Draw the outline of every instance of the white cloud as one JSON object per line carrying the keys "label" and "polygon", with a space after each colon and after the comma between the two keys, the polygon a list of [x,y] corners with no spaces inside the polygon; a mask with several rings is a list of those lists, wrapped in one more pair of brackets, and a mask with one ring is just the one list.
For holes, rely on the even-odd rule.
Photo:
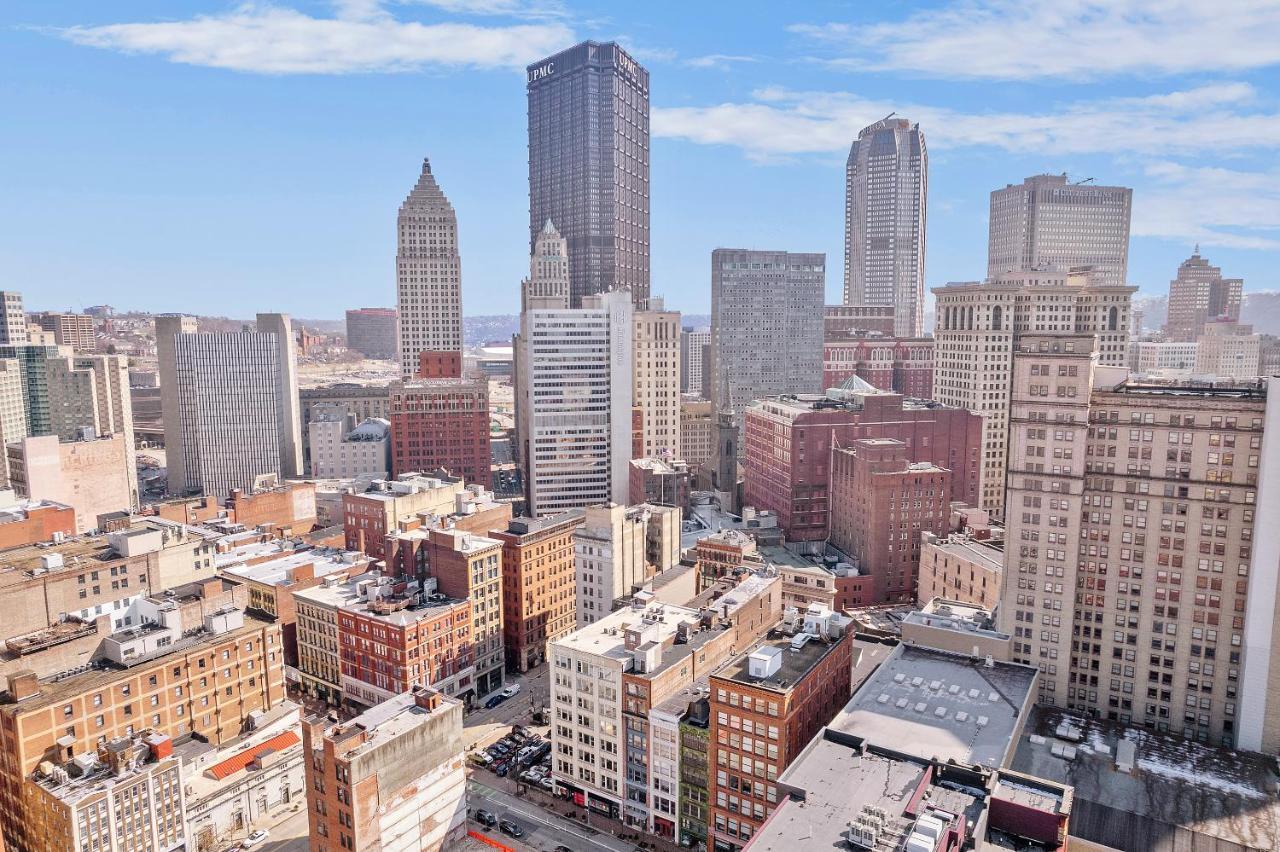
{"label": "white cloud", "polygon": [[702,56],[694,57],[684,60],[684,64],[692,68],[726,70],[735,64],[746,63],[753,63],[759,61],[756,57],[743,55],[717,54],[710,54]]}
{"label": "white cloud", "polygon": [[[396,0],[401,3],[429,5],[453,14],[487,16],[503,16],[525,18],[557,18],[564,17],[568,14],[567,10],[559,0]],[[379,0],[357,0],[357,2],[379,2]]]}
{"label": "white cloud", "polygon": [[1280,5],[1272,0],[1232,0],[1223,4],[1202,0],[955,0],[948,6],[915,12],[903,20],[862,25],[835,23],[795,25],[790,29],[831,50],[830,64],[854,70],[896,71],[951,78],[1024,79],[1055,77],[1090,79],[1119,74],[1168,74],[1236,71],[1280,64]]}
{"label": "white cloud", "polygon": [[654,108],[652,118],[653,134],[700,143],[740,146],[754,160],[799,154],[844,152],[860,129],[894,111],[922,124],[929,146],[940,148],[987,146],[1020,153],[1069,154],[1100,153],[1162,155],[1208,151],[1224,152],[1280,146],[1280,113],[1250,109],[1253,88],[1241,83],[1223,83],[1151,96],[1068,103],[1034,114],[998,112],[966,113],[943,107],[892,103],[843,92],[803,92],[774,87],[755,91],[750,102],[674,108]]}
{"label": "white cloud", "polygon": [[1280,251],[1280,171],[1250,172],[1213,167],[1192,167],[1170,161],[1158,161],[1147,165],[1145,172],[1152,181],[1150,186],[1134,195],[1132,234],[1234,248]]}
{"label": "white cloud", "polygon": [[333,18],[314,17],[292,9],[248,4],[222,15],[201,15],[189,20],[71,27],[57,33],[73,43],[129,53],[160,55],[174,62],[266,74],[329,74],[412,71],[430,67],[520,68],[573,42],[574,34],[566,25],[546,23],[486,27],[460,23],[423,23],[398,21],[373,0],[342,0]]}

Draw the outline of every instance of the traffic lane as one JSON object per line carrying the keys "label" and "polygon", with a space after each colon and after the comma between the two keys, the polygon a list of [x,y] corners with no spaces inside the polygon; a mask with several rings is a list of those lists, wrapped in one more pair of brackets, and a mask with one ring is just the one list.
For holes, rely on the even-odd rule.
{"label": "traffic lane", "polygon": [[[521,840],[534,849],[549,852],[560,844],[574,850],[590,850],[594,852],[634,852],[636,846],[605,834],[595,833],[554,813],[544,810],[531,801],[520,799],[474,780],[469,783],[469,807],[479,807],[489,810],[501,819],[510,818],[527,832]],[[497,832],[496,825],[491,831]]]}

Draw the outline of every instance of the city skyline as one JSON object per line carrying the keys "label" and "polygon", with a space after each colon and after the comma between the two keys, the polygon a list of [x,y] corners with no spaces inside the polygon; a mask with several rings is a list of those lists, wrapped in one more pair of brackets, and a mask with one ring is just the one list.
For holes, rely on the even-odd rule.
{"label": "city skyline", "polygon": [[[337,318],[355,304],[392,304],[395,248],[389,241],[390,206],[403,197],[403,175],[425,156],[447,175],[468,267],[463,300],[490,313],[515,313],[528,250],[525,64],[587,39],[616,39],[650,71],[653,88],[652,290],[676,310],[704,313],[710,304],[706,252],[731,245],[817,250],[841,258],[843,158],[858,129],[894,109],[913,118],[930,139],[932,174],[927,287],[982,277],[988,193],[1033,174],[1061,172],[1135,189],[1130,277],[1143,294],[1161,293],[1195,241],[1251,293],[1277,287],[1267,263],[1280,211],[1267,154],[1275,148],[1274,55],[1248,51],[1207,64],[1212,46],[1277,25],[1241,9],[1198,28],[1203,45],[1175,56],[1099,56],[1101,33],[1170,39],[1169,22],[1143,20],[1125,5],[1082,33],[1071,14],[1056,22],[1034,8],[1010,15],[1009,25],[1042,45],[1056,33],[1084,40],[1071,51],[1019,49],[973,67],[952,60],[938,33],[955,6],[884,20],[832,6],[811,8],[808,23],[773,9],[759,21],[719,24],[713,40],[697,22],[675,33],[633,19],[592,20],[586,7],[440,3],[390,8],[376,2],[261,10],[137,3],[104,11],[87,4],[20,8],[5,35],[5,60],[22,67],[0,102],[24,126],[66,127],[68,138],[13,139],[16,156],[0,169],[12,191],[0,213],[10,240],[0,248],[15,289],[27,290],[32,309],[81,307],[98,301],[83,282],[110,289],[119,306],[247,316],[267,309]],[[456,25],[464,36],[450,52],[395,40]],[[295,48],[293,65],[272,64],[251,35],[268,33]],[[310,45],[322,35],[337,37],[340,48],[320,57]],[[837,303],[843,270],[832,269],[825,301]],[[206,257],[210,243],[240,245],[240,250]],[[357,37],[370,31],[387,35],[386,44]],[[247,46],[232,56],[225,44],[238,38]],[[431,107],[401,109],[406,98]]]}

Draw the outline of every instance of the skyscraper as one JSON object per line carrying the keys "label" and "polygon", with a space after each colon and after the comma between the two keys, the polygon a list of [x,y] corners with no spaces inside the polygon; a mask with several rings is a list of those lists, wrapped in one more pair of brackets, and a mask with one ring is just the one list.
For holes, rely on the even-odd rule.
{"label": "skyscraper", "polygon": [[755,399],[795,393],[818,393],[822,392],[823,302],[825,282],[825,254],[718,249],[712,253],[712,361],[710,393],[717,412],[733,412],[740,427],[743,409]]}
{"label": "skyscraper", "polygon": [[705,399],[708,393],[704,381],[704,354],[708,351],[711,341],[711,331],[709,327],[685,328],[681,333],[680,389],[682,393],[688,393]]}
{"label": "skyscraper", "polygon": [[902,118],[890,117],[864,128],[852,144],[846,166],[845,252],[844,305],[895,305],[894,334],[899,337],[918,337],[922,333],[923,319],[928,156],[920,126]]}
{"label": "skyscraper", "polygon": [[988,279],[1008,272],[1040,269],[1055,266],[1065,270],[1073,266],[1089,265],[1102,272],[1106,284],[1121,285],[1126,284],[1132,190],[1124,187],[1095,185],[1089,180],[1068,185],[1066,174],[1027,177],[1023,183],[992,191],[990,198]]}
{"label": "skyscraper", "polygon": [[983,415],[982,438],[980,507],[1002,519],[1005,511],[1005,469],[1009,456],[1008,432],[1013,354],[1023,335],[1094,335],[1098,364],[1126,367],[1131,299],[1137,288],[1110,284],[1099,271],[1080,269],[1068,273],[1061,270],[1010,272],[988,282],[958,282],[934,289],[936,309],[933,398],[942,404],[964,408]]}
{"label": "skyscraper", "polygon": [[272,475],[281,478],[302,475],[302,461],[295,344],[288,315],[258,314],[256,331],[221,333],[198,333],[191,319],[179,316],[156,317],[157,354],[162,391],[162,411],[166,440],[169,491],[174,494],[197,492],[224,499],[231,489],[252,490],[260,477]]}
{"label": "skyscraper", "polygon": [[570,298],[569,262],[567,243],[549,218],[535,239],[531,257],[530,274],[522,286],[522,310],[568,307]]}
{"label": "skyscraper", "polygon": [[617,44],[587,41],[531,65],[527,69],[530,218],[531,254],[545,222],[553,221],[568,245],[571,307],[580,307],[584,296],[628,286],[636,305],[644,304],[650,289],[649,166],[649,73]]}
{"label": "skyscraper", "polygon": [[515,347],[516,414],[519,451],[528,497],[528,516],[543,517],[573,509],[610,502],[625,503],[628,491],[632,441],[633,374],[632,369],[633,312],[630,295],[624,291],[585,296],[583,308],[553,308],[524,311]]}
{"label": "skyscraper", "polygon": [[1220,268],[1209,264],[1200,254],[1198,244],[1192,256],[1180,264],[1175,278],[1170,282],[1167,321],[1165,332],[1167,340],[1193,342],[1204,332],[1206,323],[1221,318],[1234,322],[1240,319],[1243,281],[1237,278],[1223,279]]}
{"label": "skyscraper", "polygon": [[397,220],[397,279],[398,345],[402,374],[410,378],[417,373],[420,352],[462,353],[461,269],[458,248],[458,229],[454,209],[437,184],[428,160],[424,159],[420,178],[400,208]]}
{"label": "skyscraper", "polygon": [[346,310],[347,347],[370,358],[394,360],[397,356],[397,313],[395,309],[387,308],[363,308]]}
{"label": "skyscraper", "polygon": [[21,293],[13,291],[0,291],[0,345],[23,344],[29,342],[28,333],[28,325],[23,306],[23,299]]}
{"label": "skyscraper", "polygon": [[633,316],[633,403],[640,413],[640,447],[643,458],[680,459],[680,391],[679,386],[681,353],[680,314],[676,311],[665,311],[662,298],[652,298],[646,310],[637,310]]}

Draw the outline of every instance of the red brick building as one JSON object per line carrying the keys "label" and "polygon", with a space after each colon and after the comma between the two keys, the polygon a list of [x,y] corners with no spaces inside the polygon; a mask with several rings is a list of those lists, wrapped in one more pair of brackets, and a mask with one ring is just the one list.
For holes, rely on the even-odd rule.
{"label": "red brick building", "polygon": [[0,522],[0,548],[9,548],[50,541],[56,532],[68,537],[76,535],[76,521],[74,509],[64,504],[48,501],[26,501],[5,509],[5,517]]}
{"label": "red brick building", "polygon": [[489,487],[491,481],[490,426],[487,381],[456,378],[431,378],[410,380],[393,384],[390,390],[389,410],[392,442],[392,472],[395,477],[407,472],[444,469],[454,476]]}
{"label": "red brick building", "polygon": [[[785,637],[762,640],[710,677],[710,720],[708,786],[711,819],[708,826],[708,847],[717,850],[742,850],[784,796],[777,791],[776,780],[817,733],[845,704],[851,695],[852,633],[843,630],[837,639]],[[825,617],[841,620],[841,616],[828,612]]]}
{"label": "red brick building", "polygon": [[745,410],[744,504],[774,511],[789,541],[821,541],[829,537],[829,475],[833,445],[847,446],[861,438],[891,438],[904,442],[907,460],[929,462],[950,471],[951,499],[977,505],[982,418],[974,413],[867,387],[862,392],[844,391],[832,396],[805,395],[757,401]]}
{"label": "red brick building", "polygon": [[938,535],[947,529],[950,507],[950,472],[930,462],[912,462],[907,459],[905,443],[890,439],[859,439],[847,447],[836,447],[832,454],[830,485],[830,543],[852,557],[860,571],[857,577],[836,577],[837,608],[914,601],[921,549],[922,531]]}
{"label": "red brick building", "polygon": [[524,672],[546,660],[546,644],[574,630],[576,625],[574,578],[575,574],[574,533],[583,523],[585,511],[578,509],[541,519],[513,518],[505,530],[495,530],[488,534],[502,543],[502,596],[504,652],[507,668]]}
{"label": "red brick building", "polygon": [[933,399],[934,342],[932,338],[903,338],[866,336],[859,338],[824,341],[823,370],[823,388],[838,387],[852,376],[856,376],[874,387],[903,394],[908,397],[920,399]]}
{"label": "red brick building", "polygon": [[418,378],[426,379],[449,378],[462,378],[462,368],[461,353],[456,351],[443,351],[425,350],[420,352],[417,373]]}

